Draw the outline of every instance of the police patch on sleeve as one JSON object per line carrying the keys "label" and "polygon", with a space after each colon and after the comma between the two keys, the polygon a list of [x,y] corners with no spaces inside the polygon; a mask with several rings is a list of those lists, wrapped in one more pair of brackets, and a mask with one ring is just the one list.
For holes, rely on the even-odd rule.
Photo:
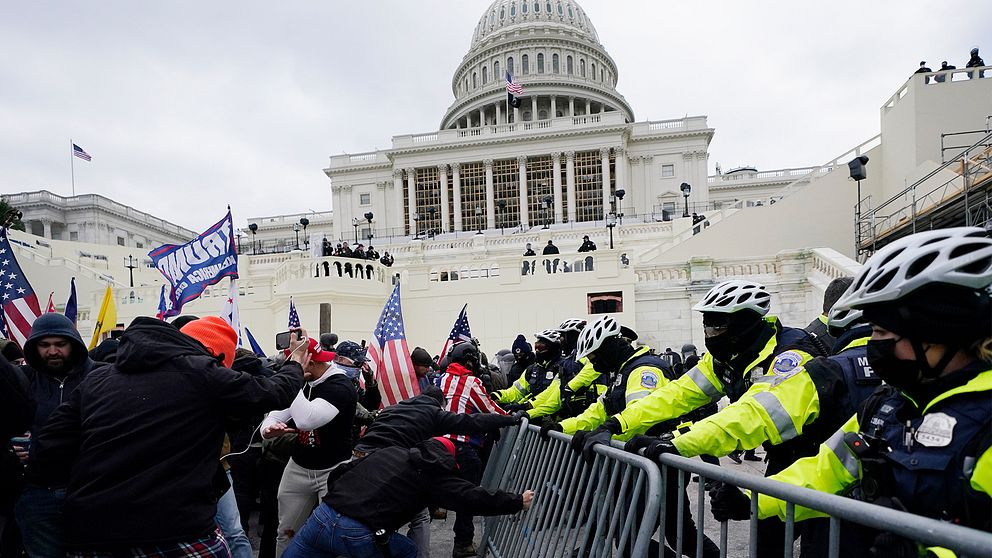
{"label": "police patch on sleeve", "polygon": [[773,371],[777,374],[785,374],[791,372],[799,367],[803,361],[802,357],[798,352],[792,351],[787,351],[778,355],[775,359],[773,365]]}
{"label": "police patch on sleeve", "polygon": [[931,447],[945,447],[953,440],[953,430],[958,420],[944,413],[925,414],[923,421],[917,430],[915,436],[917,442],[924,446]]}
{"label": "police patch on sleeve", "polygon": [[652,371],[644,371],[641,375],[641,386],[647,389],[654,389],[657,387],[659,379],[658,375]]}

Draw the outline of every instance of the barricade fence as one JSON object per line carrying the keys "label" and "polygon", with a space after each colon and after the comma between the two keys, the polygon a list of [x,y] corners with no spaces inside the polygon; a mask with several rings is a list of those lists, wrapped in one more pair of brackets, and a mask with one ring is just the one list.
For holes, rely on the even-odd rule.
{"label": "barricade fence", "polygon": [[[795,521],[795,507],[800,506],[826,514],[819,537],[825,539],[826,553],[820,548],[816,555],[840,558],[843,536],[855,537],[857,528],[884,531],[930,546],[953,550],[959,558],[992,557],[992,534],[836,495],[832,495],[764,478],[755,474],[672,455],[663,455],[658,463],[623,451],[621,442],[597,447],[595,460],[590,464],[568,447],[571,436],[551,431],[549,439],[541,439],[538,428],[525,422],[521,426],[507,428],[493,452],[483,478],[483,487],[518,492],[531,488],[536,494],[530,510],[522,514],[486,519],[480,556],[492,555],[496,558],[621,556],[635,558],[671,556],[663,547],[665,540],[676,555],[702,557],[715,551],[704,538],[704,526],[711,521],[705,487],[709,481],[722,482],[751,491],[751,517],[748,525],[747,556],[758,558],[758,494],[785,500],[787,516],[778,533],[785,558],[793,557],[795,538],[805,525],[817,520]],[[730,541],[728,521],[720,524],[718,545],[720,558],[741,556],[742,541]],[[685,496],[690,475],[698,475],[698,485]],[[695,517],[690,516],[689,497],[695,498]],[[690,541],[687,531],[695,521],[695,534]]]}

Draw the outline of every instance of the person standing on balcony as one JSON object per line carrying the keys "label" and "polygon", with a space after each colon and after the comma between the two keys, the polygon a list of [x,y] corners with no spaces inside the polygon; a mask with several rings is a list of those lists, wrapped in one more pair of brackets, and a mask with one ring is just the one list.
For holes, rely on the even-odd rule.
{"label": "person standing on balcony", "polygon": [[[966,65],[966,68],[982,67],[986,65],[983,60],[979,55],[979,50],[977,46],[970,51],[970,58]],[[974,79],[977,71],[969,72],[969,78]],[[982,70],[977,72],[979,78],[984,78],[984,70]]]}
{"label": "person standing on balcony", "polygon": [[577,251],[581,253],[593,251],[598,250],[596,245],[593,241],[592,242],[587,234],[583,238],[583,242]]}
{"label": "person standing on balcony", "polygon": [[[945,71],[952,70],[956,69],[957,66],[949,65],[947,61],[943,61],[941,65],[940,71]],[[947,75],[936,75],[934,79],[937,83],[942,83],[946,81]]]}
{"label": "person standing on balcony", "polygon": [[[921,61],[918,70],[915,71],[914,74],[923,74],[930,73],[933,71],[927,66],[925,61]],[[925,83],[929,83],[930,77],[925,78]]]}

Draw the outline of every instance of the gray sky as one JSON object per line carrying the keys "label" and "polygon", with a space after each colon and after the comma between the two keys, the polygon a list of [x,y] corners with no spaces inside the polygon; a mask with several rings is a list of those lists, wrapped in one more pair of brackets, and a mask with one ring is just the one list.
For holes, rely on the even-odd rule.
{"label": "gray sky", "polygon": [[[63,194],[70,193],[69,138],[93,155],[93,162],[75,161],[76,193],[96,192],[198,231],[218,220],[229,202],[239,223],[251,216],[330,209],[329,182],[322,172],[330,155],[389,148],[392,135],[434,131],[452,99],[451,76],[469,46],[472,33],[489,0],[352,1],[166,1],[50,1],[8,2],[0,22],[0,192],[46,189]],[[619,68],[618,90],[629,100],[638,121],[706,114],[717,133],[711,146],[710,170],[751,164],[763,169],[815,165],[831,159],[878,132],[878,109],[924,59],[936,70],[944,58],[962,68],[972,46],[985,46],[984,58],[992,63],[992,3],[986,0],[766,2],[715,1],[579,0]]]}

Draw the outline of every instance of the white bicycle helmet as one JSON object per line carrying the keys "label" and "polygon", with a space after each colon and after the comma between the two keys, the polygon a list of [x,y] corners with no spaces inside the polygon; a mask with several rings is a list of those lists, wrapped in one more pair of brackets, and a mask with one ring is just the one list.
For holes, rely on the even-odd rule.
{"label": "white bicycle helmet", "polygon": [[935,283],[955,285],[976,290],[987,288],[992,282],[992,241],[983,229],[976,227],[960,227],[922,232],[895,241],[872,256],[849,288],[835,304],[835,308],[862,308],[867,305],[898,300],[924,286]]}
{"label": "white bicycle helmet", "polygon": [[560,324],[557,329],[558,333],[573,332],[581,332],[587,324],[586,320],[578,319],[567,319]]}
{"label": "white bicycle helmet", "polygon": [[859,309],[839,308],[835,306],[829,313],[827,325],[830,328],[844,329],[863,320],[863,311]]}
{"label": "white bicycle helmet", "polygon": [[601,347],[605,339],[621,335],[621,327],[618,321],[608,315],[605,315],[583,329],[577,341],[577,346],[576,359],[583,358]]}
{"label": "white bicycle helmet", "polygon": [[769,311],[770,307],[770,295],[766,290],[765,286],[754,282],[743,280],[730,280],[719,284],[712,288],[693,309],[700,312],[734,313],[745,309],[753,311],[764,317]]}
{"label": "white bicycle helmet", "polygon": [[547,342],[556,344],[560,344],[561,340],[561,336],[558,330],[551,329],[547,329],[535,334],[535,338],[538,340],[542,340]]}

